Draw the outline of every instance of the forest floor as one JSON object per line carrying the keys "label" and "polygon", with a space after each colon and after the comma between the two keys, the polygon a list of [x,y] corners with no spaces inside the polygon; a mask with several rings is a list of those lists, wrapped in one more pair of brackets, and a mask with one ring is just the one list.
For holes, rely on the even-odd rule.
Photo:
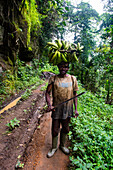
{"label": "forest floor", "polygon": [[[47,113],[42,113],[41,111],[43,108],[45,104],[45,92],[40,90],[40,89],[42,85],[41,85],[35,90],[33,90],[32,94],[27,100],[23,101],[17,103],[17,105],[7,111],[3,112],[0,116],[0,170],[7,170],[22,169],[20,168],[15,168],[17,164],[17,162],[20,166],[24,163],[23,169],[26,170],[51,170],[55,169],[60,170],[66,170],[68,169],[69,161],[69,156],[66,155],[62,153],[62,151],[58,149],[54,156],[51,158],[47,158],[46,156],[48,152],[51,147],[51,112]],[[16,119],[20,121],[20,125],[10,132],[9,131],[8,127],[6,125],[9,121],[15,118],[16,116]],[[69,142],[66,144],[69,145]]]}

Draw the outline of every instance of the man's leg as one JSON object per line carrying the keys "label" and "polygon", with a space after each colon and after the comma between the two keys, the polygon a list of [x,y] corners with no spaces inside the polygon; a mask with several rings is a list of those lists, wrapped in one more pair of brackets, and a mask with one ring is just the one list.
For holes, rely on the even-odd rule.
{"label": "man's leg", "polygon": [[69,154],[69,149],[65,147],[65,143],[67,138],[67,133],[69,133],[69,126],[70,118],[68,118],[66,119],[61,121],[62,123],[62,128],[60,134],[60,148],[65,154]]}
{"label": "man's leg", "polygon": [[58,139],[58,135],[60,128],[60,120],[56,119],[52,119],[52,149],[48,152],[47,157],[49,158],[53,156],[57,150]]}

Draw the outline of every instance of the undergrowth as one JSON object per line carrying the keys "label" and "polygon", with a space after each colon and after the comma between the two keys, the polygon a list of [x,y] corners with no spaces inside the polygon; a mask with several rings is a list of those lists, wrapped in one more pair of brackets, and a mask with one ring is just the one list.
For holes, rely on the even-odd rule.
{"label": "undergrowth", "polygon": [[[10,69],[8,69],[0,74],[0,108],[2,108],[2,104],[6,101],[7,98],[10,98],[10,96],[13,96],[17,94],[26,89],[27,89],[24,95],[22,97],[24,101],[30,95],[31,91],[41,84],[45,82],[40,77],[42,72],[46,71],[58,74],[58,70],[57,66],[50,66],[47,61],[47,63],[43,63],[43,62],[40,63],[38,59],[34,59],[30,64],[30,65],[24,63],[26,62],[20,61],[18,58],[14,67],[13,64],[11,61],[11,59],[9,62],[11,66]],[[28,89],[32,86],[34,86],[30,89],[32,90]]]}
{"label": "undergrowth", "polygon": [[[73,169],[80,170],[108,170],[113,168],[113,106],[108,105],[104,103],[103,99],[100,99],[95,96],[89,92],[88,92],[78,98],[78,109],[79,115],[77,119],[76,118],[72,118],[70,126],[69,138],[71,142],[71,146],[70,148],[71,152],[70,159],[70,169],[75,170]],[[80,92],[84,90],[80,85]]]}

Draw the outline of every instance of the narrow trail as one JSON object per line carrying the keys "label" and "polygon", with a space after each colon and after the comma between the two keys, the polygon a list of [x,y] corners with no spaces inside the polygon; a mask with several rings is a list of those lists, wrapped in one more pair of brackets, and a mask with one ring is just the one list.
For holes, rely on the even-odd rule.
{"label": "narrow trail", "polygon": [[[16,165],[18,160],[22,163],[24,163],[24,170],[55,170],[53,169],[62,170],[68,170],[69,160],[69,156],[65,155],[62,151],[58,149],[54,156],[51,158],[47,158],[46,156],[51,146],[51,112],[42,114],[41,111],[45,105],[45,92],[40,90],[43,85],[44,87],[44,84],[43,84],[36,88],[38,89],[32,91],[32,94],[27,100],[18,102],[17,104],[17,100],[15,100],[8,105],[7,106],[6,111],[1,110],[0,119],[0,170],[15,170]],[[20,122],[20,126],[15,128],[9,133],[8,129],[9,129],[6,125],[9,121],[14,119],[16,117]],[[69,145],[69,142],[67,142],[67,145]],[[16,169],[20,169],[22,168],[18,168]]]}
{"label": "narrow trail", "polygon": [[[58,149],[54,156],[51,158],[47,158],[46,156],[48,152],[51,147],[51,113],[45,113],[45,115],[41,118],[40,123],[40,125],[35,132],[31,142],[28,147],[26,152],[27,160],[24,167],[24,170],[55,170],[53,169],[62,170],[68,170],[69,160],[69,156],[65,155],[62,151]],[[69,145],[68,142],[67,145]],[[59,143],[58,144],[59,146]]]}

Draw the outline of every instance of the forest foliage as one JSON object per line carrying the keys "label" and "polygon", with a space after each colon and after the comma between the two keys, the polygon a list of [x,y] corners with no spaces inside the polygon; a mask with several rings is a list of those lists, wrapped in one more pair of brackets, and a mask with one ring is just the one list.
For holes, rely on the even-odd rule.
{"label": "forest foliage", "polygon": [[[71,161],[70,165],[70,169],[75,170],[73,169],[80,170],[88,170],[86,169],[95,170],[101,169],[104,170],[112,169],[113,165],[113,158],[112,160],[113,154],[113,140],[112,142],[113,136],[113,108],[109,105],[105,105],[104,101],[101,97],[100,99],[91,93],[87,91],[84,95],[79,98],[78,99],[78,109],[79,115],[77,119],[72,117],[70,127],[69,138],[71,142],[70,151],[71,149],[70,161]],[[80,83],[79,83],[79,88],[80,92],[84,91],[86,89],[82,88],[82,87]]]}
{"label": "forest foliage", "polygon": [[[110,169],[113,164],[112,159],[113,155],[112,128],[113,119],[112,116],[113,106],[112,108],[113,100],[113,15],[112,0],[106,1],[103,0],[104,6],[104,12],[100,16],[97,11],[88,3],[84,2],[79,3],[77,6],[73,6],[69,0],[18,0],[11,0],[11,4],[9,4],[10,11],[19,11],[13,15],[13,12],[4,19],[7,21],[4,26],[6,32],[8,28],[7,23],[12,26],[12,31],[4,36],[4,42],[9,36],[9,41],[12,42],[12,46],[16,48],[8,57],[5,63],[7,67],[0,72],[0,107],[1,109],[6,99],[13,95],[17,95],[21,91],[26,89],[26,91],[22,98],[24,100],[30,95],[33,88],[43,83],[44,80],[39,79],[43,71],[49,71],[58,74],[58,70],[57,66],[52,66],[49,62],[48,56],[49,50],[45,47],[48,42],[52,42],[57,39],[71,41],[76,44],[80,43],[80,45],[84,47],[82,52],[78,57],[78,63],[77,61],[70,63],[70,68],[68,73],[76,76],[78,81],[79,81],[80,91],[87,90],[86,94],[78,100],[78,105],[79,117],[76,119],[73,118],[71,124],[71,130],[69,133],[69,137],[71,141],[71,153],[70,160],[71,162],[70,167],[73,169],[78,168],[79,170],[86,169]],[[74,35],[73,40],[66,38],[68,33],[72,33]],[[16,42],[20,43],[17,48]],[[30,64],[26,63],[30,60]],[[7,46],[8,42],[4,44]],[[31,85],[33,85],[30,90]]]}
{"label": "forest foliage", "polygon": [[[26,47],[24,48],[20,46],[20,52],[16,53],[15,59],[12,59],[12,54],[8,59],[7,63],[11,66],[6,70],[7,74],[3,73],[0,84],[10,89],[16,89],[16,85],[14,81],[19,78],[23,79],[23,74],[26,80],[28,76],[33,76],[32,71],[27,75],[27,70],[31,70],[34,68],[38,68],[40,64],[42,67],[47,64],[48,60],[47,53],[48,55],[48,49],[44,48],[48,41],[53,41],[56,39],[65,40],[66,34],[70,33],[70,32],[74,34],[73,43],[77,44],[78,42],[82,46],[84,46],[83,51],[78,58],[79,62],[72,62],[70,65],[70,73],[75,75],[81,82],[87,90],[91,90],[91,92],[95,93],[99,96],[105,98],[105,102],[111,104],[113,99],[113,76],[112,78],[113,72],[113,26],[112,1],[108,1],[105,5],[103,14],[99,15],[95,9],[88,3],[84,2],[79,3],[77,6],[73,6],[70,1],[66,0],[65,1],[61,0],[45,1],[47,0],[22,0],[13,2],[18,6],[19,14],[23,16],[23,25],[18,23],[11,18],[11,16],[9,17],[10,23],[14,24],[16,28],[17,35],[25,34],[25,30],[27,31],[26,38],[24,35],[24,39],[26,39]],[[32,64],[37,63],[34,67],[26,65],[25,70],[21,71],[21,76],[19,72],[20,68],[22,69],[19,64],[24,61],[28,61],[31,60]],[[16,37],[15,32],[11,36]],[[27,29],[24,30],[24,24]],[[71,41],[69,38],[67,41]],[[15,41],[14,37],[12,40]],[[14,16],[17,17],[17,15]]]}

